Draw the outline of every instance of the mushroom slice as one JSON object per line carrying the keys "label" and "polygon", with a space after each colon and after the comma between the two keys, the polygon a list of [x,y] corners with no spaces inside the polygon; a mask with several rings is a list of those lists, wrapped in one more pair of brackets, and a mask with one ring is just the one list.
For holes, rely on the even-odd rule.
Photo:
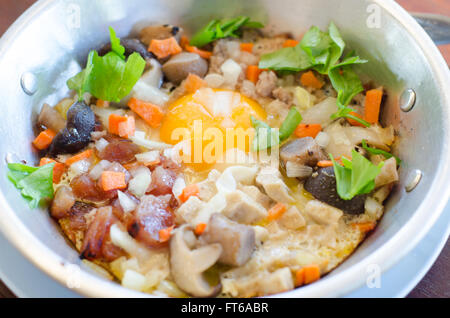
{"label": "mushroom slice", "polygon": [[189,74],[194,74],[200,77],[204,77],[208,70],[208,64],[205,59],[201,58],[198,54],[185,52],[182,52],[171,57],[162,67],[164,73],[168,80],[175,84],[181,83]]}
{"label": "mushroom slice", "polygon": [[191,249],[185,240],[185,235],[188,236],[192,229],[189,225],[185,225],[176,230],[170,241],[170,259],[171,273],[179,288],[188,293],[194,296],[201,297],[207,297],[216,295],[221,289],[221,285],[213,286],[210,285],[203,276],[203,272],[216,263],[222,253],[222,248],[220,244],[216,243],[200,247],[196,249]]}
{"label": "mushroom slice", "polygon": [[306,166],[313,167],[317,164],[318,161],[327,159],[326,155],[322,149],[316,142],[313,138],[309,137],[304,137],[293,140],[283,145],[280,149],[280,157],[282,164],[286,167],[287,163],[291,162]]}

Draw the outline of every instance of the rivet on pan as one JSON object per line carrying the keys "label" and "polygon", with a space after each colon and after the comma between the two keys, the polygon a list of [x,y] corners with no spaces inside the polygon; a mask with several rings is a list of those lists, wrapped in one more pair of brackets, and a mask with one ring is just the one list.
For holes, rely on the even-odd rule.
{"label": "rivet on pan", "polygon": [[416,94],[414,90],[412,89],[408,89],[404,91],[400,97],[399,104],[400,108],[403,112],[407,112],[411,110],[414,106],[416,101]]}
{"label": "rivet on pan", "polygon": [[421,180],[422,176],[422,172],[419,170],[413,170],[408,176],[406,182],[405,189],[407,192],[411,192],[419,183]]}
{"label": "rivet on pan", "polygon": [[38,85],[37,84],[37,80],[35,75],[29,72],[24,72],[26,73],[23,73],[20,80],[23,91],[28,95],[32,95],[35,93],[36,93]]}

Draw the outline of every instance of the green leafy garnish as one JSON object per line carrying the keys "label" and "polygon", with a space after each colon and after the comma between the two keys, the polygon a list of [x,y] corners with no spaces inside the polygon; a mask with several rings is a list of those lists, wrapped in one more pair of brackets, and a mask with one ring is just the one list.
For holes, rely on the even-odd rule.
{"label": "green leafy garnish", "polygon": [[342,157],[343,167],[335,161],[333,156],[330,153],[330,157],[333,163],[337,186],[338,195],[345,200],[350,200],[357,195],[369,193],[375,188],[375,178],[380,172],[384,162],[382,162],[377,166],[373,164],[367,159],[356,151],[352,149],[352,159],[351,161],[344,157]]}
{"label": "green leafy garnish", "polygon": [[22,195],[29,203],[30,208],[36,208],[44,199],[52,199],[54,195],[53,182],[53,170],[55,163],[51,163],[40,167],[33,167],[18,163],[11,163],[7,165],[9,169],[8,176],[9,180],[20,190]]}
{"label": "green leafy garnish", "polygon": [[390,153],[380,149],[368,147],[366,140],[362,140],[362,145],[363,149],[364,149],[371,154],[376,155],[382,155],[387,159],[394,157],[397,163],[397,165],[400,165],[401,163],[401,159],[400,159],[396,156]]}
{"label": "green leafy garnish", "polygon": [[114,102],[120,102],[121,99],[128,95],[143,73],[145,66],[145,61],[138,53],[134,52],[125,61],[125,49],[120,43],[120,39],[116,37],[114,30],[110,27],[110,33],[111,47],[112,51],[101,57],[100,57],[96,51],[91,51],[88,56],[86,68],[82,71],[67,81],[68,87],[77,91],[79,100],[83,100],[83,94],[89,92],[94,96],[102,100]]}
{"label": "green leafy garnish", "polygon": [[345,43],[342,38],[338,29],[332,21],[328,27],[328,32],[324,32],[315,26],[312,26],[304,36],[301,42],[295,47],[284,48],[272,53],[261,56],[259,68],[264,69],[269,69],[280,72],[297,72],[309,69],[313,69],[321,74],[328,75],[334,88],[338,93],[338,112],[332,115],[333,120],[340,117],[351,118],[367,127],[371,125],[367,122],[349,113],[355,111],[348,106],[354,96],[364,90],[357,74],[352,70],[351,65],[367,63],[367,61],[355,55],[354,50],[342,58],[345,47]]}
{"label": "green leafy garnish", "polygon": [[300,123],[302,119],[301,115],[295,107],[292,107],[281,125],[280,129],[273,129],[266,123],[257,119],[253,116],[251,116],[251,122],[256,131],[253,141],[252,147],[253,151],[257,151],[270,148],[274,146],[279,144],[290,137],[296,128]]}
{"label": "green leafy garnish", "polygon": [[222,20],[213,20],[210,22],[203,28],[193,35],[190,41],[190,45],[198,47],[201,47],[209,43],[221,38],[232,37],[239,37],[241,33],[241,27],[254,28],[262,28],[264,25],[258,22],[251,21],[249,17],[240,16],[235,18]]}

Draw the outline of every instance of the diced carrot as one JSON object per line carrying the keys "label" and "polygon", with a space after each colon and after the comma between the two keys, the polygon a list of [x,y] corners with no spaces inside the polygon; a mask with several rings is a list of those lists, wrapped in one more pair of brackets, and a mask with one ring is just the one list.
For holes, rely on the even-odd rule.
{"label": "diced carrot", "polygon": [[[353,126],[355,126],[366,127],[360,123],[359,122],[355,120],[350,118],[346,118],[349,123]],[[349,114],[359,118],[362,119],[363,119],[363,116],[358,113],[352,111],[352,112],[349,113]]]}
{"label": "diced carrot", "polygon": [[204,50],[202,50],[194,46],[191,46],[187,44],[186,43],[184,47],[187,52],[198,54],[201,57],[205,59],[209,59],[212,55],[212,52]]}
{"label": "diced carrot", "polygon": [[252,43],[241,43],[240,46],[241,51],[245,51],[246,52],[251,53],[253,52],[253,48],[254,44]]}
{"label": "diced carrot", "polygon": [[304,73],[303,73],[300,79],[302,85],[306,87],[311,87],[317,89],[319,89],[323,87],[324,83],[317,78],[314,74],[313,71],[309,71]]}
{"label": "diced carrot", "polygon": [[202,234],[205,230],[207,225],[206,223],[199,223],[196,227],[194,231],[197,236],[198,234],[198,236]]}
{"label": "diced carrot", "polygon": [[39,166],[42,166],[51,163],[55,163],[55,165],[53,169],[53,183],[57,184],[58,182],[59,184],[62,175],[65,171],[65,164],[61,163],[49,158],[44,157],[42,158],[41,158]]}
{"label": "diced carrot", "polygon": [[301,286],[307,284],[309,284],[320,279],[320,270],[319,266],[315,264],[311,264],[300,269],[296,272],[296,286]]}
{"label": "diced carrot", "polygon": [[320,160],[322,161],[318,161],[317,166],[322,167],[329,167],[333,166],[333,162],[330,160]]}
{"label": "diced carrot", "polygon": [[382,100],[383,92],[381,89],[373,89],[366,92],[364,119],[368,122],[372,124],[376,124],[379,120],[380,110]]}
{"label": "diced carrot", "polygon": [[92,149],[88,149],[67,159],[65,163],[68,167],[69,166],[78,161],[90,158],[91,157],[93,153]]}
{"label": "diced carrot", "polygon": [[299,43],[299,41],[291,39],[287,39],[283,44],[283,46],[284,48],[289,47],[294,47],[298,45]]}
{"label": "diced carrot", "polygon": [[135,118],[132,116],[127,116],[125,121],[119,123],[118,128],[118,134],[120,137],[127,138],[134,136],[135,130]]}
{"label": "diced carrot", "polygon": [[370,231],[374,229],[376,225],[376,223],[374,222],[364,222],[362,223],[353,223],[352,226],[359,229],[361,232],[365,233]]}
{"label": "diced carrot", "polygon": [[198,76],[194,74],[190,73],[183,83],[185,91],[188,93],[194,93],[199,89],[205,87],[207,87],[207,83],[201,78]]}
{"label": "diced carrot", "polygon": [[255,65],[250,65],[247,67],[246,74],[246,78],[251,81],[255,84],[258,82],[259,75],[264,71],[257,66]]}
{"label": "diced carrot", "polygon": [[283,213],[287,210],[287,206],[284,204],[280,202],[276,204],[268,210],[268,220],[271,221],[275,220],[281,217]]}
{"label": "diced carrot", "polygon": [[186,36],[182,36],[180,39],[180,44],[181,48],[183,48],[184,49],[186,45],[189,45],[189,40]]}
{"label": "diced carrot", "polygon": [[50,129],[45,129],[47,130],[43,131],[34,139],[33,144],[37,149],[42,150],[48,148],[51,144],[53,139],[56,135],[56,133]]}
{"label": "diced carrot", "polygon": [[97,107],[100,107],[105,108],[110,106],[110,102],[109,101],[105,101],[100,99],[97,99],[96,104]]}
{"label": "diced carrot", "polygon": [[139,100],[135,98],[131,98],[128,103],[128,107],[136,113],[141,117],[153,128],[158,128],[160,125],[164,115],[160,107],[151,103],[146,102]]}
{"label": "diced carrot", "polygon": [[171,237],[171,233],[174,227],[175,226],[170,226],[172,227],[165,228],[160,230],[159,233],[159,241],[161,242],[165,242],[169,241],[170,237]]}
{"label": "diced carrot", "polygon": [[180,201],[184,203],[185,202],[192,196],[198,196],[199,192],[199,188],[197,184],[192,184],[185,187],[179,197]]}
{"label": "diced carrot", "polygon": [[301,138],[306,137],[310,137],[315,138],[320,131],[322,130],[322,126],[319,124],[299,124],[295,130],[294,133],[297,137]]}
{"label": "diced carrot", "polygon": [[112,134],[119,135],[119,124],[126,121],[128,119],[124,116],[112,113],[109,117],[108,120],[109,132]]}
{"label": "diced carrot", "polygon": [[154,54],[160,59],[162,59],[168,57],[168,56],[177,54],[182,52],[182,49],[175,38],[174,37],[170,37],[170,38],[160,40],[154,39],[152,40],[148,49],[148,51],[152,52]]}
{"label": "diced carrot", "polygon": [[108,191],[118,189],[125,189],[127,185],[125,179],[125,173],[121,172],[109,171],[103,171],[100,177],[100,184],[101,186],[104,191]]}

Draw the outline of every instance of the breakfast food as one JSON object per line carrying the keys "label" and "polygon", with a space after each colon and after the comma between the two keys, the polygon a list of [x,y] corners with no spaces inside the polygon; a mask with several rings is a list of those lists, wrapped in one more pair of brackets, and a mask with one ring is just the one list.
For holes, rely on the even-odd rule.
{"label": "breakfast food", "polygon": [[263,26],[245,16],[232,19],[212,21],[188,39],[180,27],[169,25],[148,26],[142,29],[138,38],[119,39],[110,27],[110,43],[89,53],[85,68],[66,83],[76,93],[53,106],[43,105],[37,120],[39,131],[32,144],[41,154],[39,168],[11,162],[9,177],[33,208],[48,201],[50,216],[55,219],[86,265],[105,277],[132,289],[158,296],[184,297],[188,296],[253,297],[283,292],[312,283],[339,265],[375,227],[383,212],[383,205],[398,177],[397,170],[400,160],[390,153],[396,138],[392,126],[383,127],[379,121],[385,91],[370,82],[363,84],[352,68],[367,62],[352,52],[344,54],[345,44],[334,23],[324,32],[313,26],[299,42],[288,35],[269,36],[259,29]]}

